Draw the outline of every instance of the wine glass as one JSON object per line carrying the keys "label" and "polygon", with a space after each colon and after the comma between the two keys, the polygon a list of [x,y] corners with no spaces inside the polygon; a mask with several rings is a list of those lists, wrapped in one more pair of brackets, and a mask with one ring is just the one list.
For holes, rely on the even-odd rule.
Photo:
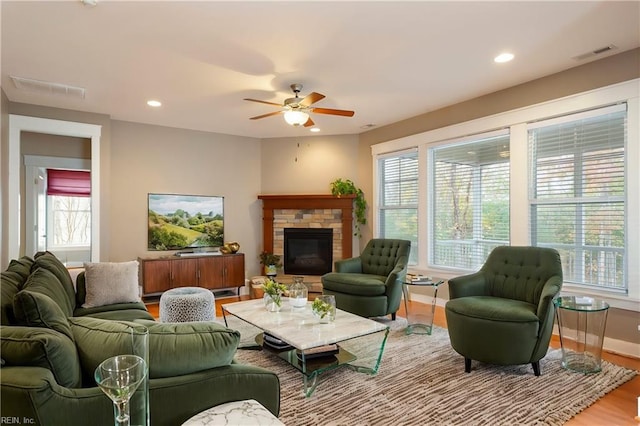
{"label": "wine glass", "polygon": [[146,374],[146,364],[143,358],[135,355],[118,355],[105,360],[96,368],[95,375],[96,382],[101,389],[113,402],[116,409],[115,419],[116,425],[123,426],[129,426],[130,422],[129,409],[129,400],[143,380]]}

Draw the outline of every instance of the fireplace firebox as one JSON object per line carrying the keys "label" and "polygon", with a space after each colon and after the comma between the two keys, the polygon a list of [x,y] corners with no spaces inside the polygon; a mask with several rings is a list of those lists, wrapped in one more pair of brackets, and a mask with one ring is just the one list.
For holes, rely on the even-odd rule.
{"label": "fireplace firebox", "polygon": [[333,230],[330,228],[284,228],[284,270],[285,274],[298,275],[322,275],[332,271],[333,257]]}

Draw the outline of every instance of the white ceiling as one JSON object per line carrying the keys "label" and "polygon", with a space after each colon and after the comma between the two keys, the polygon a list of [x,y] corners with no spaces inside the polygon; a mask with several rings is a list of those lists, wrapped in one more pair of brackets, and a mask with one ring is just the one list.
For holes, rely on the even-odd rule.
{"label": "white ceiling", "polygon": [[[314,90],[327,97],[313,106],[355,110],[354,118],[311,115],[323,134],[352,134],[366,131],[361,127],[371,123],[379,127],[640,46],[640,1],[500,2],[365,2],[318,1],[272,2],[229,1],[169,2],[99,0],[96,7],[84,6],[79,0],[46,2],[2,1],[1,86],[11,101],[107,114],[113,119],[263,138],[311,135],[307,129],[288,126],[280,115],[252,121],[247,118],[274,111],[272,106],[242,100],[248,97],[279,103],[291,96],[290,83],[303,83],[303,96]],[[85,99],[17,90],[9,75],[86,88]],[[612,44],[617,50],[578,62],[573,57]],[[513,62],[495,65],[493,57],[506,50],[516,54]],[[160,99],[164,105],[157,110],[146,105],[147,99]]]}

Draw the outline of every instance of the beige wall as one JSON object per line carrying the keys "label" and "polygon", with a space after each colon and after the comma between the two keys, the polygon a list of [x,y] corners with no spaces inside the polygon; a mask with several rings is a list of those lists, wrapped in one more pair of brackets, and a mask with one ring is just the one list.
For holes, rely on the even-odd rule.
{"label": "beige wall", "polygon": [[350,179],[359,185],[357,173],[358,141],[358,135],[343,135],[341,136],[321,136],[290,138],[275,138],[263,140],[262,169],[262,190],[264,194],[330,194],[330,183],[338,178]]}
{"label": "beige wall", "polygon": [[163,127],[119,121],[112,121],[111,182],[112,194],[110,198],[108,215],[112,235],[111,240],[110,261],[121,261],[133,259],[139,256],[158,256],[161,252],[147,252],[147,225],[148,193],[158,193],[224,196],[225,236],[226,241],[238,241],[245,256],[247,273],[255,275],[259,267],[257,256],[262,237],[261,222],[261,207],[257,196],[260,192],[261,148],[259,139]]}
{"label": "beige wall", "polygon": [[[146,230],[147,196],[148,192],[221,195],[225,197],[225,239],[240,242],[242,251],[246,254],[246,271],[249,276],[256,275],[259,270],[257,255],[262,248],[261,203],[256,196],[262,193],[329,193],[329,183],[337,177],[357,180],[354,158],[358,155],[358,135],[270,139],[262,142],[257,139],[111,120],[108,116],[16,103],[7,103],[11,114],[49,118],[102,125],[101,152],[101,261],[120,261],[161,254],[146,250],[147,237]],[[86,153],[68,153],[69,146],[53,143],[45,148],[39,145],[58,140],[68,141],[74,138],[50,137],[33,133],[26,134],[21,143],[22,154],[86,156]]]}
{"label": "beige wall", "polygon": [[[373,178],[371,146],[380,143],[507,111],[626,81],[640,77],[640,48],[629,51],[503,90],[450,106],[367,132],[360,135],[358,175],[369,203],[373,189]],[[640,345],[640,333],[637,328],[639,323],[638,313],[619,309],[611,308],[609,314],[606,337]],[[448,288],[444,286],[438,291],[438,298],[448,300]],[[371,228],[366,226],[363,230],[363,238],[366,242],[373,234]],[[367,221],[371,222],[372,213],[369,209]],[[417,293],[427,293],[427,290],[418,289]]]}

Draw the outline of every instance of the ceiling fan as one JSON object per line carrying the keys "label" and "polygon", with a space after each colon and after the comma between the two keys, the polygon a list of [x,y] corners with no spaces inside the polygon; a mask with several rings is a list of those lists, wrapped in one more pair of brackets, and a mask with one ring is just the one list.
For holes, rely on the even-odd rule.
{"label": "ceiling fan", "polygon": [[300,84],[291,84],[290,86],[296,97],[286,98],[282,105],[277,103],[247,98],[243,100],[281,107],[281,110],[249,118],[255,120],[283,113],[285,121],[291,125],[309,127],[315,124],[308,114],[312,112],[316,113],[351,117],[354,115],[354,111],[335,109],[312,107],[310,106],[326,97],[319,93],[313,92],[303,98],[298,97],[303,86]]}

